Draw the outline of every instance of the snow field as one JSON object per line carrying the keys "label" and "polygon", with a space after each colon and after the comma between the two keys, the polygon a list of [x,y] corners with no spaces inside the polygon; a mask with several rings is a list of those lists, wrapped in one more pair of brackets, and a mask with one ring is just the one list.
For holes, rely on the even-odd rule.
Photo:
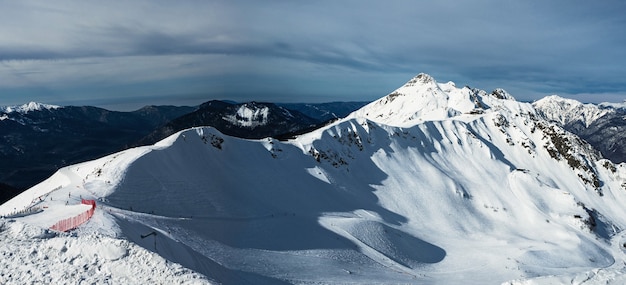
{"label": "snow field", "polygon": [[17,221],[0,221],[1,225],[0,238],[0,283],[5,284],[138,284],[142,283],[161,284],[208,284],[206,277],[192,271],[174,263],[168,262],[157,254],[148,251],[126,240],[113,238],[95,234],[81,234],[77,236],[53,233],[34,226]]}

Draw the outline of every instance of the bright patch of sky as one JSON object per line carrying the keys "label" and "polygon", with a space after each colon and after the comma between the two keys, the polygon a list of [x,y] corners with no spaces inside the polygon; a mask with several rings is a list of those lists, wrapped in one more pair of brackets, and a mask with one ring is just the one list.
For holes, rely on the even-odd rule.
{"label": "bright patch of sky", "polygon": [[0,105],[17,105],[33,101],[62,105],[95,105],[117,109],[133,109],[149,104],[193,105],[213,99],[241,101],[301,102],[370,101],[386,95],[420,72],[431,74],[440,82],[450,81],[486,90],[504,88],[519,100],[531,101],[552,94],[587,102],[622,102],[626,97],[626,34],[622,32],[626,24],[626,2],[554,1],[533,2],[485,0],[473,2],[444,0],[440,1],[318,1],[312,2],[290,1],[109,1],[105,2],[39,1],[0,1],[0,11],[11,11],[0,18]]}

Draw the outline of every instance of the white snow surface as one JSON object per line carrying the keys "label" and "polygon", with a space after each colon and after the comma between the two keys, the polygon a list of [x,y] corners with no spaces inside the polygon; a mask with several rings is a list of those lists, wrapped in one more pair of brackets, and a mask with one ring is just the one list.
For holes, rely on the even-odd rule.
{"label": "white snow surface", "polygon": [[39,111],[47,109],[53,109],[62,108],[59,106],[46,104],[34,102],[30,102],[22,105],[10,106],[0,106],[0,112],[9,113],[14,113],[12,112],[20,113],[24,114],[33,111]]}
{"label": "white snow surface", "polygon": [[[44,207],[44,211],[30,216],[3,220],[0,242],[0,254],[11,257],[1,259],[0,276],[5,283],[146,283],[296,284],[606,284],[622,284],[626,270],[623,244],[626,240],[626,166],[598,158],[581,145],[572,145],[567,158],[555,155],[551,132],[562,132],[558,126],[537,119],[534,107],[505,96],[438,83],[423,73],[393,93],[332,124],[287,142],[272,139],[248,140],[229,137],[208,126],[182,131],[152,146],[134,148],[93,161],[62,168],[52,177],[0,206],[0,216],[32,206]],[[46,228],[60,218],[72,216],[80,198],[96,199],[98,204],[94,218],[70,234],[51,234]],[[597,188],[590,181],[595,177],[602,182]],[[576,160],[587,169],[569,165]]]}
{"label": "white snow surface", "polygon": [[244,127],[254,128],[254,127],[266,125],[268,123],[269,107],[264,107],[248,106],[248,104],[244,104],[237,110],[236,114],[223,117],[223,119],[233,124],[238,125]]}
{"label": "white snow surface", "polygon": [[209,284],[206,277],[174,263],[167,261],[156,253],[147,250],[127,240],[81,231],[76,235],[62,234],[56,234],[19,221],[0,221],[1,232],[0,253],[0,284]]}
{"label": "white snow surface", "polygon": [[576,100],[563,98],[557,95],[550,95],[552,96],[547,96],[533,103],[533,106],[544,115],[547,119],[558,122],[562,125],[565,125],[571,122],[579,120],[584,123],[586,127],[587,127],[596,120],[610,112],[614,112],[615,111],[607,108],[601,108],[597,105],[591,104],[584,104]]}
{"label": "white snow surface", "polygon": [[468,87],[459,88],[452,82],[442,84],[437,82],[429,75],[421,73],[390,94],[363,107],[349,116],[351,118],[366,118],[372,121],[390,126],[409,127],[427,121],[435,121],[448,119],[463,120],[473,120],[473,113],[481,112],[485,109],[506,109],[513,112],[528,112],[533,108],[527,105],[519,104],[505,91],[501,89],[493,91],[506,99],[497,99],[494,94],[489,94],[484,91],[472,89]]}

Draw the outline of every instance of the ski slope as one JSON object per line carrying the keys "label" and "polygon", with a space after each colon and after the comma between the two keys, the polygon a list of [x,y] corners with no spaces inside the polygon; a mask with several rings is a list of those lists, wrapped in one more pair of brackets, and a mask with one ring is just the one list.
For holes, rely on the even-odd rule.
{"label": "ski slope", "polygon": [[[0,206],[0,215],[35,205],[47,208],[40,213],[4,221],[0,246],[3,255],[13,252],[34,265],[27,267],[11,260],[0,280],[19,283],[35,268],[53,268],[30,250],[35,248],[49,257],[59,253],[49,244],[61,244],[80,252],[63,261],[60,269],[69,279],[42,276],[29,280],[73,283],[80,277],[97,283],[130,280],[170,283],[281,284],[407,283],[412,284],[551,284],[555,283],[620,284],[625,269],[623,247],[626,218],[626,165],[614,165],[556,126],[538,119],[533,105],[516,101],[504,91],[489,93],[464,87],[457,89],[453,83],[441,84],[422,73],[391,94],[330,125],[286,142],[272,139],[246,140],[226,136],[207,126],[182,131],[152,146],[135,148],[89,162],[63,168],[47,180]],[[44,230],[57,220],[74,215],[80,198],[98,200],[98,207],[92,220],[70,234],[59,234]],[[113,269],[122,264],[138,268],[142,274]],[[25,234],[21,226],[37,233]],[[95,265],[101,274],[91,274]],[[148,264],[138,257],[148,257]]]}

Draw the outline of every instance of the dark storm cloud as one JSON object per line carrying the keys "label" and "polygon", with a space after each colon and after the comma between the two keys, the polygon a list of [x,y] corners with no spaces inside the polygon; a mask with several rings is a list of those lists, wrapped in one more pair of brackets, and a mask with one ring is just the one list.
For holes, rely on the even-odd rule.
{"label": "dark storm cloud", "polygon": [[[12,11],[0,20],[0,60],[5,63],[0,69],[0,89],[26,87],[35,84],[65,94],[64,90],[87,90],[88,86],[105,90],[114,85],[116,93],[124,93],[122,86],[133,85],[132,94],[160,92],[149,85],[166,80],[178,88],[178,92],[214,94],[246,90],[239,78],[248,78],[247,84],[258,95],[293,101],[294,94],[303,94],[300,101],[314,101],[315,96],[337,94],[337,100],[370,100],[384,95],[418,72],[430,73],[441,81],[453,80],[458,84],[487,89],[501,87],[510,90],[519,99],[531,100],[552,93],[575,96],[582,101],[597,101],[593,93],[618,99],[626,93],[626,34],[622,32],[626,24],[626,4],[621,1],[445,1],[189,1],[185,2],[147,1],[93,3],[57,1],[53,2],[17,1],[0,3],[3,11]],[[275,97],[282,91],[293,98]],[[195,83],[177,85],[176,80]]]}

